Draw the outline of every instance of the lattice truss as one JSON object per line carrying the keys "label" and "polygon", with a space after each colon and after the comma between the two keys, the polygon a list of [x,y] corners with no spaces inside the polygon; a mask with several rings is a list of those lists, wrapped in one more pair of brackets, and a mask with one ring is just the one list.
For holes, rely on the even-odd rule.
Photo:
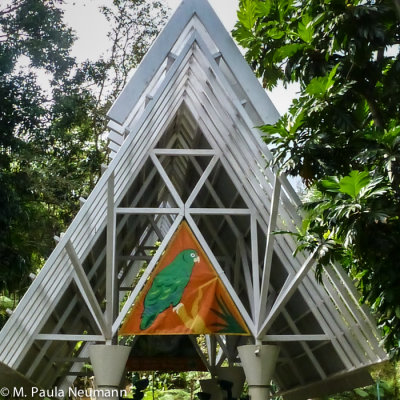
{"label": "lattice truss", "polygon": [[[110,111],[109,138],[112,161],[66,233],[62,237],[51,256],[1,333],[0,360],[41,387],[68,387],[77,376],[84,374],[83,363],[88,361],[88,343],[113,341],[122,322],[181,221],[185,219],[217,271],[255,339],[264,343],[277,343],[282,348],[274,379],[289,398],[300,398],[306,389],[332,383],[340,390],[340,377],[386,359],[386,355],[379,346],[375,323],[358,302],[358,296],[352,284],[340,268],[332,265],[323,275],[323,285],[316,283],[313,272],[314,254],[292,256],[296,246],[290,235],[272,235],[274,231],[295,231],[301,220],[297,212],[299,199],[287,180],[266,166],[271,157],[255,126],[276,121],[277,113],[209,5],[202,0],[184,0]],[[209,352],[201,355],[209,369],[225,361],[238,362],[236,347],[251,340],[243,337],[210,336],[206,338]],[[352,383],[363,380],[365,375],[355,374]]]}

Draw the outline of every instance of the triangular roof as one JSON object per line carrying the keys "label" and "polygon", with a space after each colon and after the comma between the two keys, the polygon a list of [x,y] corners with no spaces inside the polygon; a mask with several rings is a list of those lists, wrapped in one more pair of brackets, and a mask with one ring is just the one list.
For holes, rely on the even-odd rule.
{"label": "triangular roof", "polygon": [[[314,255],[292,255],[296,246],[290,235],[272,235],[273,230],[295,230],[301,220],[296,210],[300,201],[288,181],[265,165],[271,155],[255,126],[276,121],[278,113],[206,0],[184,0],[147,54],[133,77],[110,110],[110,149],[113,160],[0,334],[0,361],[40,386],[67,388],[82,371],[83,364],[88,358],[88,343],[109,341],[114,336],[181,221],[185,219],[213,265],[255,338],[266,343],[278,343],[282,349],[274,377],[287,399],[302,399],[366,383],[365,368],[387,358],[379,345],[375,323],[365,309],[359,306],[357,293],[345,273],[333,264],[323,275],[324,286],[317,283],[312,270]],[[238,362],[236,348],[241,338],[207,337],[209,353],[201,356],[210,368],[224,361]],[[221,354],[216,353],[216,342],[220,344]],[[123,300],[124,304],[120,312],[118,303]]]}

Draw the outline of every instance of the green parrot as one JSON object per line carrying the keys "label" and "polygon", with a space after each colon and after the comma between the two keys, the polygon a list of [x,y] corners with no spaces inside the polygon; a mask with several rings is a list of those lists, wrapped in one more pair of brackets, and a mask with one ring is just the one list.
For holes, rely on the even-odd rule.
{"label": "green parrot", "polygon": [[187,249],[180,252],[173,261],[156,275],[144,301],[144,309],[141,320],[140,329],[144,330],[151,326],[151,325],[159,314],[169,308],[170,304],[174,307],[179,304],[185,288],[189,282],[195,263],[200,261],[197,251],[192,249]]}

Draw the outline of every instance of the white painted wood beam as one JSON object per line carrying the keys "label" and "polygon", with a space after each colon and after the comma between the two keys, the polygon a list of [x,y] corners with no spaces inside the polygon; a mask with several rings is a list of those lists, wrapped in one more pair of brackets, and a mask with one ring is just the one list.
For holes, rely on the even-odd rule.
{"label": "white painted wood beam", "polygon": [[256,217],[252,214],[250,218],[250,229],[251,251],[251,267],[252,271],[253,291],[254,304],[255,308],[254,312],[257,314],[253,315],[253,320],[255,320],[255,324],[258,325],[258,317],[257,312],[260,307],[260,269],[258,255],[258,242],[257,221]]}
{"label": "white painted wood beam", "polygon": [[158,148],[154,148],[152,152],[152,153],[156,155],[177,156],[212,156],[216,155],[216,151],[212,149],[184,149],[162,148],[164,149]]}
{"label": "white painted wood beam", "polygon": [[263,342],[290,342],[313,341],[325,341],[323,342],[330,341],[330,340],[329,336],[325,334],[304,334],[284,335],[280,335],[268,334],[270,335],[265,335],[262,339]]}
{"label": "white painted wood beam", "polygon": [[187,208],[185,212],[190,214],[197,215],[250,215],[251,213],[252,212],[248,209],[242,208]]}
{"label": "white painted wood beam", "polygon": [[35,340],[46,341],[72,341],[76,342],[80,341],[95,342],[100,342],[104,343],[105,339],[102,335],[85,335],[65,334],[40,334],[36,335]]}
{"label": "white painted wood beam", "polygon": [[191,214],[185,213],[186,220],[188,224],[195,236],[199,242],[210,261],[229,294],[230,294],[231,298],[248,327],[250,332],[254,332],[255,328],[254,324],[247,311],[236,293],[233,289],[230,283],[225,274],[203,236],[197,226],[197,225],[193,219]]}
{"label": "white painted wood beam", "polygon": [[115,334],[118,330],[122,322],[126,316],[134,302],[141,289],[142,289],[151,273],[157,264],[161,256],[168,244],[171,238],[175,232],[182,220],[184,216],[179,215],[171,226],[171,227],[152,259],[145,271],[141,277],[138,283],[128,298],[114,323],[112,331]]}
{"label": "white painted wood beam", "polygon": [[77,279],[75,279],[78,287],[96,323],[105,337],[107,337],[107,323],[105,319],[102,311],[87,276],[76,252],[70,240],[69,239],[65,247],[74,268]]}
{"label": "white painted wood beam", "polygon": [[186,336],[189,338],[193,345],[197,353],[208,370],[210,368],[210,364],[208,360],[205,356],[205,355],[201,350],[197,341],[197,336],[191,335]]}
{"label": "white painted wood beam", "polygon": [[150,157],[162,178],[170,193],[173,197],[177,205],[183,210],[184,206],[184,204],[177,191],[170,179],[168,175],[161,164],[159,160],[154,154],[150,154]]}
{"label": "white painted wood beam", "polygon": [[281,311],[284,306],[290,299],[314,263],[318,250],[317,248],[307,259],[300,269],[296,274],[290,284],[285,290],[285,291],[279,294],[277,299],[272,308],[270,313],[257,334],[257,337],[261,339],[265,334],[271,326]]}
{"label": "white painted wood beam", "polygon": [[[305,341],[299,341],[301,346],[305,352],[305,353],[310,360],[312,364],[322,379],[326,379],[327,375],[325,371],[322,367],[320,363],[317,359],[313,352]],[[300,331],[299,330],[293,321],[293,320],[289,313],[284,306],[282,309],[282,314],[285,319],[288,323],[289,327],[295,334],[296,335],[301,335]]]}
{"label": "white painted wood beam", "polygon": [[116,213],[119,214],[130,214],[139,215],[143,214],[147,215],[147,214],[151,215],[156,214],[182,214],[182,208],[161,208],[139,207],[130,207],[122,208],[124,207],[120,207],[116,208]]}
{"label": "white painted wood beam", "polygon": [[[218,161],[219,157],[215,155],[214,155],[204,171],[204,172],[200,169],[200,171],[195,167],[197,170],[201,175],[197,183],[193,189],[192,192],[185,203],[185,208],[190,208],[193,202],[203,187],[204,184],[207,180]],[[198,163],[197,162],[197,166],[200,167]]]}
{"label": "white painted wood beam", "polygon": [[259,307],[258,313],[258,328],[259,330],[261,321],[265,318],[271,271],[272,267],[273,249],[274,249],[275,235],[273,234],[276,228],[276,224],[279,206],[280,190],[281,185],[277,174],[275,178],[273,193],[272,197],[270,215],[267,234],[266,248],[264,258],[262,277],[261,291]]}
{"label": "white painted wood beam", "polygon": [[115,261],[116,241],[116,222],[114,185],[115,186],[114,172],[112,172],[109,177],[107,183],[107,222],[106,255],[106,305],[105,316],[107,324],[107,329],[105,333],[107,342],[113,340],[112,329],[112,325],[116,315],[119,306],[118,295],[118,280]]}
{"label": "white painted wood beam", "polygon": [[212,369],[212,367],[216,366],[217,349],[216,342],[217,344],[215,335],[205,335],[207,351],[208,355],[209,363],[209,365]]}

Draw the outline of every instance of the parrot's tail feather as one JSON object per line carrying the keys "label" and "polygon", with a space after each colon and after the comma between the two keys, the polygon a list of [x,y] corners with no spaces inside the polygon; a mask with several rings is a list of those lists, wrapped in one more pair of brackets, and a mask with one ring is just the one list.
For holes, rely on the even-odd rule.
{"label": "parrot's tail feather", "polygon": [[140,325],[140,329],[143,330],[144,330],[150,327],[154,321],[157,315],[158,314],[147,314],[147,316],[144,312],[142,315],[142,319]]}

